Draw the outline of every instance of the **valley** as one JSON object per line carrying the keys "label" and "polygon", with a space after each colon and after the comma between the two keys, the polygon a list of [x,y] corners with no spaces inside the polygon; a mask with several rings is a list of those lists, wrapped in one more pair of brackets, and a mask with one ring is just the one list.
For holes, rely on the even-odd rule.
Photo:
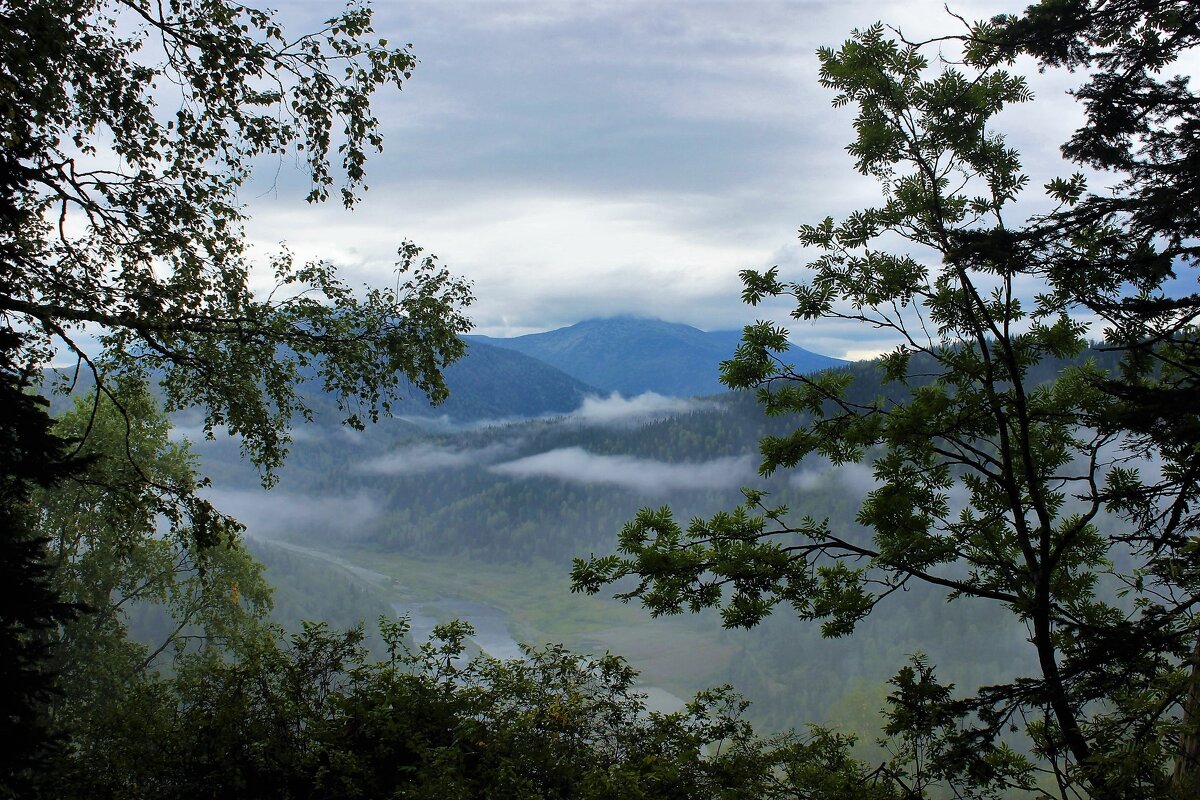
{"label": "valley", "polygon": [[[946,603],[943,592],[906,591],[862,623],[854,638],[822,640],[816,627],[794,619],[783,609],[753,630],[724,630],[716,613],[653,619],[639,606],[570,592],[571,559],[612,552],[619,530],[643,507],[671,506],[681,520],[734,508],[744,484],[762,488],[800,514],[826,517],[851,531],[860,500],[873,483],[868,469],[819,463],[767,478],[757,475],[756,443],[762,436],[790,431],[795,419],[766,417],[752,396],[728,393],[698,398],[585,394],[570,412],[548,413],[545,398],[553,393],[530,375],[553,375],[553,367],[504,362],[521,368],[518,374],[492,373],[513,399],[528,394],[526,419],[512,419],[512,404],[494,419],[477,397],[488,388],[450,383],[458,402],[444,417],[407,415],[352,434],[325,417],[299,430],[277,488],[259,492],[233,441],[202,442],[198,445],[217,505],[247,524],[253,552],[268,565],[267,577],[285,593],[305,592],[272,570],[271,542],[359,580],[366,589],[359,618],[369,624],[383,607],[410,613],[417,640],[434,624],[460,617],[477,626],[476,645],[498,657],[516,656],[515,642],[539,645],[558,642],[581,652],[622,654],[640,672],[642,685],[662,688],[658,700],[668,705],[708,687],[730,682],[753,703],[747,715],[757,723],[776,730],[821,720],[873,732],[886,681],[918,649],[932,656],[946,679],[980,686],[1024,659],[1024,633],[1003,616]],[[856,366],[866,383],[878,385],[870,370]],[[549,385],[571,385],[557,376]]]}

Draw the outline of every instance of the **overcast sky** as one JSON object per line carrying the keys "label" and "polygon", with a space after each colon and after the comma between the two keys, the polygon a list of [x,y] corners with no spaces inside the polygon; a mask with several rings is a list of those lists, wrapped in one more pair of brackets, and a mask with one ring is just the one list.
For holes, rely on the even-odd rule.
{"label": "overcast sky", "polygon": [[[420,62],[405,90],[381,99],[377,108],[384,122],[385,151],[368,165],[370,189],[356,210],[304,205],[302,176],[286,163],[261,175],[247,194],[251,239],[265,247],[284,240],[302,257],[328,257],[356,281],[387,282],[399,241],[410,238],[474,282],[477,301],[471,313],[480,333],[508,336],[555,328],[591,317],[628,313],[656,316],[710,330],[736,328],[765,316],[785,320],[786,308],[753,309],[740,305],[738,270],[779,265],[794,278],[815,254],[802,252],[795,239],[799,225],[842,215],[879,197],[874,183],[855,174],[844,148],[851,137],[852,109],[831,109],[831,94],[817,84],[817,46],[840,44],[852,30],[879,20],[899,26],[910,39],[954,31],[956,23],[936,0],[906,2],[471,2],[380,2],[376,3],[377,33],[395,42],[410,42]],[[1057,150],[1079,116],[1065,94],[1072,76],[1032,76],[1037,102],[1002,115],[1001,124],[1024,154],[1036,186],[1065,170],[1056,162]],[[830,355],[860,357],[880,351],[890,343],[873,331],[824,324],[792,323],[793,342]],[[285,3],[288,25],[312,27],[330,12],[329,2]],[[952,9],[971,20],[1021,8],[1021,2],[952,2]]]}

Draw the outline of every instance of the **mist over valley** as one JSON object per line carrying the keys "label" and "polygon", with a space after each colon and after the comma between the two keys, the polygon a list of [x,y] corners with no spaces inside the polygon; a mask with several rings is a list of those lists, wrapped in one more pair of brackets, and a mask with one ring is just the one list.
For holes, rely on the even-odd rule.
{"label": "mist over valley", "polygon": [[[767,417],[752,394],[726,392],[695,397],[664,383],[656,337],[665,329],[678,346],[680,326],[621,317],[586,323],[540,336],[566,340],[601,363],[626,363],[629,375],[654,375],[646,384],[625,382],[626,393],[585,383],[534,357],[472,339],[467,358],[447,371],[452,397],[441,407],[427,408],[415,397],[397,407],[397,415],[357,433],[344,429],[335,413],[319,413],[314,423],[299,428],[277,486],[265,492],[231,438],[195,442],[213,484],[207,496],[246,525],[250,544],[286,597],[302,597],[306,588],[276,562],[312,561],[308,570],[340,571],[363,591],[361,618],[370,626],[381,608],[411,615],[416,634],[459,616],[480,626],[479,647],[507,658],[517,642],[535,645],[556,641],[587,652],[620,652],[642,673],[642,685],[660,687],[659,703],[731,682],[752,701],[749,717],[776,730],[820,719],[856,727],[871,724],[889,675],[917,649],[932,653],[947,678],[984,683],[1022,657],[1023,631],[1002,616],[946,603],[944,593],[924,589],[905,593],[863,622],[855,638],[822,641],[818,627],[799,622],[784,609],[753,630],[723,630],[716,614],[651,619],[635,605],[570,593],[571,559],[613,551],[618,533],[643,507],[671,506],[679,520],[708,516],[738,505],[744,485],[767,490],[771,503],[787,504],[796,516],[826,517],[870,539],[853,521],[863,497],[874,485],[869,466],[839,466],[815,457],[798,469],[761,478],[756,443],[764,435],[784,435],[796,426],[795,417]],[[682,369],[694,386],[701,358],[713,384],[722,358],[711,345],[717,337],[686,329],[695,346]],[[856,365],[867,393],[879,380],[871,365]],[[638,350],[627,343],[640,325],[646,344]],[[819,369],[832,361],[801,351]],[[609,323],[618,334],[606,339]]]}

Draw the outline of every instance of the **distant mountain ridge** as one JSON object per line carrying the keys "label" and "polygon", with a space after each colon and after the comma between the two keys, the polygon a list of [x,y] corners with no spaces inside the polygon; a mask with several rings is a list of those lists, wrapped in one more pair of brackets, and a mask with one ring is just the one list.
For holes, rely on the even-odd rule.
{"label": "distant mountain ridge", "polygon": [[[670,397],[690,397],[717,394],[727,390],[718,380],[720,362],[731,358],[741,338],[741,331],[703,331],[687,325],[646,318],[618,317],[588,320],[558,330],[512,338],[471,335],[463,337],[469,346],[466,355],[443,371],[451,395],[442,405],[432,407],[418,390],[402,378],[398,390],[404,401],[393,405],[393,413],[410,421],[446,419],[455,424],[524,419],[570,414],[580,408],[585,398],[618,392],[628,398],[650,392]],[[847,363],[793,346],[786,356],[802,372],[813,372]],[[304,387],[305,400],[317,415],[330,420],[342,418],[332,398],[322,392],[316,380]],[[61,413],[71,400],[60,395],[52,395],[54,413]],[[184,414],[175,423],[198,424],[197,414]],[[80,393],[91,388],[88,374],[77,388]],[[315,377],[314,367],[304,377]]]}
{"label": "distant mountain ridge", "polygon": [[589,385],[540,360],[510,349],[492,346],[487,342],[469,341],[466,356],[445,369],[444,374],[451,396],[442,404],[434,407],[422,401],[419,393],[409,392],[411,401],[394,406],[396,413],[408,416],[446,416],[456,421],[476,421],[492,419],[526,418],[569,413],[579,408],[585,397],[601,393],[599,387]]}
{"label": "distant mountain ridge", "polygon": [[[624,316],[589,320],[556,330],[510,338],[471,335],[464,337],[468,341],[516,351],[537,359],[585,383],[603,390],[632,396],[651,391],[667,396],[684,397],[714,394],[728,390],[718,380],[720,362],[731,358],[742,337],[742,331],[703,331],[688,325],[646,318]],[[786,356],[800,373],[814,372],[847,363],[794,345]]]}

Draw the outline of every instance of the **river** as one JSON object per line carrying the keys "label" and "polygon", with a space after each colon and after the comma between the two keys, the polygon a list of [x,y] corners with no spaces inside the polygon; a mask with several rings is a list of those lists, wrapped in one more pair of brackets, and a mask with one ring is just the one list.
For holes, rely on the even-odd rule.
{"label": "river", "polygon": [[[408,615],[414,642],[419,645],[428,641],[435,626],[453,619],[460,619],[469,623],[475,630],[469,641],[487,655],[503,660],[523,658],[520,646],[512,634],[507,614],[501,609],[483,602],[447,596],[415,600],[396,595],[387,600],[398,617]],[[338,566],[371,585],[387,592],[396,592],[395,580],[386,574],[363,567],[327,551],[275,539],[262,539],[267,543]],[[681,709],[685,704],[681,698],[659,687],[639,685],[638,690],[646,694],[646,706],[650,711],[671,712]]]}

